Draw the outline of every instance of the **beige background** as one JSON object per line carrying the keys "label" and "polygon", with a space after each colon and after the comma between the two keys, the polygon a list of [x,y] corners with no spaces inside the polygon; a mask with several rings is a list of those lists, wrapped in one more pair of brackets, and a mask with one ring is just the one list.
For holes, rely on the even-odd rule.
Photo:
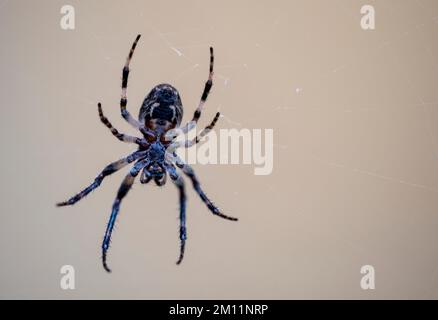
{"label": "beige background", "polygon": [[[59,25],[61,7],[66,1],[0,1],[0,47],[2,116],[0,120],[2,155],[1,159],[0,298],[142,298],[146,299],[219,298],[355,298],[438,298],[438,2],[434,0],[374,1],[200,1],[69,1],[76,9],[76,31],[63,31]],[[200,97],[208,68],[208,45],[216,47],[215,85],[200,124],[207,124],[218,109],[225,115],[216,128],[273,128],[275,136],[274,173],[269,176],[255,176],[250,165],[222,165],[194,166],[208,195],[228,214],[240,217],[238,224],[213,217],[191,188],[188,192],[188,241],[185,261],[179,268],[175,264],[178,253],[178,201],[176,188],[169,183],[163,189],[138,183],[124,201],[109,256],[113,274],[104,273],[100,260],[100,246],[113,199],[124,172],[109,177],[98,190],[72,208],[55,208],[54,203],[65,199],[90,183],[104,165],[132,151],[136,147],[118,142],[98,120],[96,103],[101,100],[108,116],[121,131],[135,133],[119,116],[121,68],[136,33],[143,35],[132,63],[128,107],[135,116],[145,95],[156,83],[169,82],[179,88],[185,105],[185,120],[190,117]],[[376,10],[376,31],[365,31],[360,28],[360,6],[373,3]],[[371,263],[376,269],[376,291],[363,291],[360,287],[360,266]],[[60,290],[60,266],[70,264],[76,268],[76,291]]]}

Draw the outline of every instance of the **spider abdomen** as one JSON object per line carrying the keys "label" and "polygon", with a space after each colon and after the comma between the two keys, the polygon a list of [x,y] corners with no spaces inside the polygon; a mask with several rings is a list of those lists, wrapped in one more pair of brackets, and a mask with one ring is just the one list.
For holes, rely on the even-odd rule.
{"label": "spider abdomen", "polygon": [[140,109],[139,116],[139,121],[145,124],[145,126],[153,130],[161,128],[165,131],[179,126],[181,122],[183,114],[183,108],[178,90],[169,84],[161,84],[154,87],[146,97]]}

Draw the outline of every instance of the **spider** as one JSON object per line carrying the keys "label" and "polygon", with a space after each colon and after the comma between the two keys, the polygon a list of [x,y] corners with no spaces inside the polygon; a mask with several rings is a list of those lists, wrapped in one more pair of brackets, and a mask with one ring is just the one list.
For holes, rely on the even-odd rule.
{"label": "spider", "polygon": [[134,164],[120,186],[113,204],[111,214],[106,229],[102,245],[102,263],[105,271],[112,272],[107,263],[107,252],[110,245],[113,228],[118,215],[122,199],[126,196],[133,184],[136,177],[140,174],[140,183],[145,184],[153,180],[157,186],[162,186],[167,182],[167,173],[179,191],[179,202],[180,206],[179,217],[180,225],[179,229],[180,251],[177,266],[181,263],[184,257],[185,245],[187,237],[186,220],[186,196],[184,182],[180,170],[191,180],[194,189],[211,212],[219,217],[236,222],[239,219],[223,214],[206,195],[202,189],[193,169],[174,153],[178,147],[188,148],[199,142],[215,125],[220,115],[218,111],[211,123],[202,130],[193,140],[175,141],[179,133],[186,133],[196,126],[212,86],[214,56],[212,47],[210,47],[210,63],[209,76],[204,88],[199,104],[191,120],[185,126],[180,127],[183,114],[183,108],[179,93],[174,87],[168,84],[159,84],[152,89],[142,103],[137,121],[127,110],[127,88],[130,62],[141,35],[138,35],[133,43],[122,72],[122,91],[120,103],[121,115],[129,124],[140,131],[142,138],[127,135],[119,132],[103,114],[101,103],[98,103],[98,112],[101,121],[119,141],[137,144],[138,150],[125,157],[106,166],[90,185],[66,201],[57,204],[57,206],[65,206],[74,204],[86,196],[92,191],[100,186],[104,178],[132,163]]}

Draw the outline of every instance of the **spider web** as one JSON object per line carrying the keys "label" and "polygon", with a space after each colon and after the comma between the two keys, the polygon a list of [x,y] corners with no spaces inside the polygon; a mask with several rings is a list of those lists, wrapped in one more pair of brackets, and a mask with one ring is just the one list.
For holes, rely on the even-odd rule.
{"label": "spider web", "polygon": [[[299,154],[324,166],[351,173],[361,176],[365,176],[419,190],[424,192],[438,194],[438,188],[430,185],[408,180],[402,177],[384,174],[370,168],[352,166],[339,159],[328,159],[322,155],[310,154]],[[391,48],[395,42],[419,36],[424,37],[426,43],[431,43],[421,31],[430,28],[437,30],[438,24],[438,17],[435,12],[429,12],[427,7],[419,0],[414,1],[419,10],[428,12],[428,16],[426,20],[419,23],[415,22],[406,24],[404,29],[400,30],[397,35],[382,41],[376,46],[369,48],[373,53],[377,53],[383,49]],[[438,105],[438,101],[427,101],[417,89],[411,78],[407,77],[407,81],[410,88],[416,95],[417,104],[404,104],[399,107],[406,108],[416,108],[423,118],[424,140],[430,143],[430,151],[435,159],[438,159],[438,142],[432,131],[432,116],[430,110]],[[344,72],[361,64],[364,60],[355,60],[357,61],[343,63],[333,66],[329,72],[321,73],[319,79],[314,80],[329,82],[340,73]],[[366,251],[362,249],[360,243],[350,241],[344,233],[338,230],[327,230],[329,235],[339,243],[343,243],[354,249],[356,254],[361,257],[367,257]],[[351,103],[351,107],[347,109],[332,110],[336,112],[354,112],[358,110],[366,110],[378,113],[385,104],[379,103],[358,103]],[[438,268],[435,268],[430,278],[430,286],[422,289],[421,297],[426,298],[434,293],[438,276]],[[280,114],[289,114],[300,109],[300,105],[283,105],[274,107],[274,111]],[[381,1],[377,3],[376,13],[377,17],[384,10],[390,13],[397,11],[397,7]],[[339,12],[352,18],[352,20],[359,21],[356,13],[351,12],[344,2],[338,1],[334,3],[340,8]],[[430,67],[438,71],[438,63],[429,45],[425,45],[426,52],[423,52],[431,63]],[[392,54],[400,69],[404,69],[404,62],[400,53],[394,47]],[[305,87],[297,86],[290,89],[297,95],[307,92]],[[322,104],[308,107],[317,110],[327,109]],[[290,148],[288,144],[278,144],[275,146],[281,150]],[[298,210],[297,214],[305,214],[302,210]],[[374,33],[379,31],[378,24]],[[380,19],[377,18],[377,25]]]}

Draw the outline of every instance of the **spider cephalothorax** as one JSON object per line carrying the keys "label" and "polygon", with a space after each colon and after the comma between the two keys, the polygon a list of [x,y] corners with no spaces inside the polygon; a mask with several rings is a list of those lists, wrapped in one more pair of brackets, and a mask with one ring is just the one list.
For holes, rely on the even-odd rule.
{"label": "spider cephalothorax", "polygon": [[153,142],[147,150],[147,154],[146,158],[150,161],[144,166],[140,179],[141,183],[146,183],[153,179],[154,179],[155,183],[160,186],[165,184],[167,175],[166,170],[164,166],[166,149],[161,142],[157,141],[158,142]]}
{"label": "spider cephalothorax", "polygon": [[97,176],[92,184],[66,201],[56,204],[60,206],[73,205],[99,186],[105,177],[132,163],[135,163],[122,182],[114,202],[102,245],[102,262],[106,271],[110,272],[106,259],[113,229],[120,207],[121,202],[131,188],[136,177],[140,174],[140,183],[145,184],[153,180],[159,186],[163,186],[166,182],[168,174],[179,190],[180,210],[180,253],[177,264],[181,263],[184,256],[185,242],[187,238],[186,221],[186,199],[184,181],[177,169],[178,167],[191,181],[195,190],[213,214],[226,219],[236,221],[237,219],[223,214],[209,199],[203,191],[193,169],[176,155],[175,150],[179,147],[188,148],[199,142],[215,125],[220,115],[218,112],[212,121],[198,136],[191,140],[181,141],[175,141],[177,134],[171,130],[177,128],[179,133],[186,133],[194,127],[199,119],[205,102],[212,86],[213,68],[213,48],[210,48],[210,72],[199,104],[191,121],[184,126],[180,128],[183,114],[183,108],[178,91],[172,86],[168,84],[161,84],[154,87],[145,99],[140,109],[138,120],[132,117],[127,108],[127,87],[129,71],[129,65],[140,36],[139,34],[133,44],[122,72],[122,95],[120,103],[122,117],[130,124],[142,133],[143,138],[126,135],[115,129],[103,113],[101,104],[97,103],[100,119],[120,141],[138,144],[138,150],[127,156],[106,166],[101,173]]}

